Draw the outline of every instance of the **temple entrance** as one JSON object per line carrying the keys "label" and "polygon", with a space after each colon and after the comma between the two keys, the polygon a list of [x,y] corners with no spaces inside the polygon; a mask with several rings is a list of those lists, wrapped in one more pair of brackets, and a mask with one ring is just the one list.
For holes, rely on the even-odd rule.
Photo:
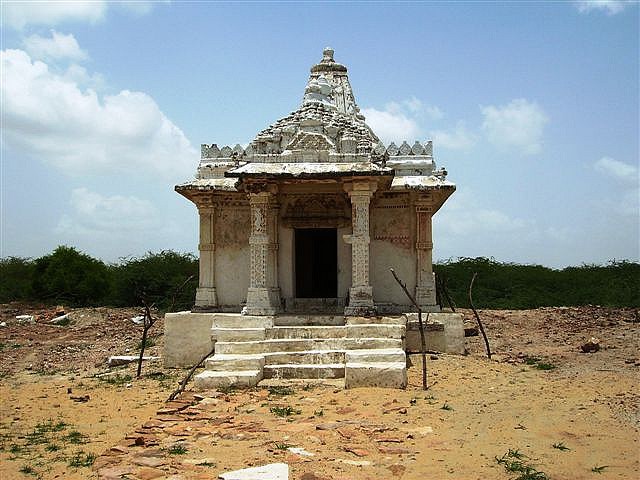
{"label": "temple entrance", "polygon": [[304,228],[295,230],[295,282],[296,290],[295,297],[300,298],[337,298],[337,228]]}

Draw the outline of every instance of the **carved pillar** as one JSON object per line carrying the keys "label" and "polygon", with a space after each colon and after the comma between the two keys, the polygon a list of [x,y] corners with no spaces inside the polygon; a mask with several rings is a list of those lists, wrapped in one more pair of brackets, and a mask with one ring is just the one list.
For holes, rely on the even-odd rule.
{"label": "carved pillar", "polygon": [[418,304],[428,310],[433,308],[436,304],[435,289],[435,280],[432,265],[432,251],[433,247],[432,238],[432,217],[433,209],[430,203],[420,202],[415,204],[417,232],[416,239],[417,264],[416,269],[417,275],[415,297]]}
{"label": "carved pillar", "polygon": [[217,296],[215,286],[215,209],[213,199],[209,198],[205,201],[198,202],[199,220],[199,283],[196,291],[195,306],[196,309],[214,309],[217,305]]}
{"label": "carved pillar", "polygon": [[250,283],[247,293],[247,301],[242,313],[246,315],[273,315],[279,310],[280,302],[280,294],[277,281],[277,230],[278,206],[275,202],[275,195],[268,191],[261,191],[249,194],[252,230],[249,238],[250,250]]}
{"label": "carved pillar", "polygon": [[370,241],[369,226],[370,200],[376,189],[376,185],[368,182],[355,182],[345,185],[345,189],[349,195],[352,206],[352,234],[343,236],[344,240],[352,246],[352,286],[349,292],[349,303],[345,309],[345,315],[358,316],[367,316],[376,314],[372,291],[369,281],[369,268],[370,262],[369,247]]}

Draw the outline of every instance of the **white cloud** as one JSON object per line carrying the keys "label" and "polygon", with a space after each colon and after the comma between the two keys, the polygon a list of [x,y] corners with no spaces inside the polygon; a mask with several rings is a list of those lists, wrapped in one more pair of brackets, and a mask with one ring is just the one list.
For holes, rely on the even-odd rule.
{"label": "white cloud", "polygon": [[99,0],[91,1],[72,1],[24,2],[3,2],[4,15],[3,22],[16,29],[21,29],[28,24],[51,25],[55,25],[67,21],[77,21],[82,22],[95,23],[103,19],[107,9],[107,2]]}
{"label": "white cloud", "polygon": [[367,123],[385,144],[392,141],[397,143],[406,140],[411,142],[424,136],[424,132],[421,125],[426,116],[429,120],[440,120],[444,115],[439,107],[431,105],[426,105],[419,99],[414,96],[398,102],[394,101],[385,104],[384,109],[380,110],[375,108],[365,108],[361,111],[365,116]]}
{"label": "white cloud", "polygon": [[55,230],[58,233],[70,235],[83,235],[110,234],[126,235],[151,229],[158,224],[157,212],[151,202],[132,196],[104,196],[82,187],[72,190],[70,202],[72,213],[63,215]]}
{"label": "white cloud", "polygon": [[634,183],[638,181],[638,169],[637,167],[609,157],[602,157],[594,163],[594,169],[597,171],[620,181]]}
{"label": "white cloud", "polygon": [[415,119],[409,117],[400,111],[380,110],[373,108],[366,108],[361,111],[366,118],[366,122],[385,144],[392,142],[401,142],[405,140],[411,141],[420,137],[421,133],[420,129]]}
{"label": "white cloud", "polygon": [[143,15],[149,13],[157,2],[152,0],[146,1],[142,0],[122,1],[92,0],[87,1],[75,0],[41,0],[37,1],[19,1],[3,2],[3,13],[2,24],[19,30],[28,25],[47,25],[52,26],[67,22],[83,22],[93,24],[103,20],[109,9],[119,9],[137,15]]}
{"label": "white cloud", "polygon": [[468,150],[474,146],[477,140],[477,135],[468,130],[464,121],[458,121],[454,129],[446,130],[435,130],[430,132],[430,136],[433,140],[435,147],[454,150]]}
{"label": "white cloud", "polygon": [[439,226],[445,234],[450,234],[454,236],[459,236],[484,233],[497,234],[520,231],[531,224],[523,219],[511,217],[507,214],[499,210],[482,207],[476,196],[470,190],[465,191],[458,191],[446,202],[446,211],[438,215]]}
{"label": "white cloud", "polygon": [[589,13],[593,11],[602,11],[609,15],[614,15],[623,11],[633,1],[629,0],[585,0],[573,2],[580,13]]}
{"label": "white cloud", "polygon": [[52,72],[45,63],[31,60],[26,52],[19,50],[0,51],[3,75],[1,88],[3,98],[2,121],[7,146],[37,157],[70,174],[132,173],[159,175],[177,180],[191,174],[197,163],[197,153],[181,130],[166,117],[152,98],[144,93],[124,90],[116,95],[100,96],[90,88],[84,89],[71,77]]}
{"label": "white cloud", "polygon": [[639,174],[638,167],[609,157],[603,157],[593,163],[593,168],[598,172],[611,178],[619,182],[621,185],[613,195],[606,198],[602,199],[601,204],[608,212],[615,212],[625,217],[635,218],[639,218],[640,206],[640,193]]}
{"label": "white cloud", "polygon": [[541,151],[543,130],[548,118],[543,110],[534,102],[530,102],[525,99],[514,99],[508,105],[482,107],[481,110],[484,117],[482,127],[491,143],[500,148],[518,150],[526,154],[535,154]]}
{"label": "white cloud", "polygon": [[26,50],[33,58],[44,60],[49,60],[68,59],[76,61],[84,60],[88,57],[87,53],[81,49],[73,34],[66,35],[51,29],[51,37],[47,38],[36,34],[30,36],[24,39],[23,43]]}

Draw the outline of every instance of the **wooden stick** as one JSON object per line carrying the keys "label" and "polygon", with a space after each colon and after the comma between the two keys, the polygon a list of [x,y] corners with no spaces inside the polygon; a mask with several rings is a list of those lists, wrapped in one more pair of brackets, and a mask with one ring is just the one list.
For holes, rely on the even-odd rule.
{"label": "wooden stick", "polygon": [[475,279],[477,275],[477,272],[474,272],[472,279],[470,283],[468,294],[471,308],[474,314],[485,342],[486,350],[487,355],[490,360],[491,358],[491,352],[489,342],[482,323],[478,314],[473,304],[472,295],[472,289]]}
{"label": "wooden stick", "polygon": [[422,370],[422,378],[423,390],[428,390],[427,377],[426,354],[426,341],[423,323],[422,320],[422,311],[420,307],[413,296],[411,295],[406,286],[399,278],[392,267],[390,270],[394,278],[401,287],[407,296],[418,311],[418,318],[421,341]]}
{"label": "wooden stick", "polygon": [[167,401],[172,401],[181,393],[185,390],[187,384],[193,375],[196,369],[210,356],[215,353],[215,343],[214,346],[208,353],[201,357],[197,363],[193,365],[193,366],[185,377],[181,382],[178,388],[168,397]]}

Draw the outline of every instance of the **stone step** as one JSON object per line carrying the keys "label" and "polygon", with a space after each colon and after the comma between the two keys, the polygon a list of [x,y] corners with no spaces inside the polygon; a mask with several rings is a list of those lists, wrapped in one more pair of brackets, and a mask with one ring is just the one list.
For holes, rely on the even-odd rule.
{"label": "stone step", "polygon": [[406,362],[365,362],[361,363],[353,362],[347,362],[345,365],[345,388],[370,387],[397,388],[406,388],[407,384]]}
{"label": "stone step", "polygon": [[263,373],[264,378],[277,378],[281,379],[292,378],[318,379],[329,378],[344,378],[345,374],[345,367],[344,363],[330,363],[326,364],[283,364],[265,365]]}
{"label": "stone step", "polygon": [[342,350],[306,350],[308,351],[286,352],[272,352],[264,354],[265,362],[266,365],[279,364],[316,364],[314,365],[324,364],[339,363],[344,364],[345,356],[345,352]]}
{"label": "stone step", "polygon": [[362,325],[336,326],[281,326],[275,327],[266,331],[266,338],[271,339],[297,339],[360,338],[400,338],[404,336],[406,328],[402,325],[376,325],[364,324]]}
{"label": "stone step", "polygon": [[345,317],[345,321],[346,325],[358,325],[371,324],[394,325],[406,325],[408,319],[403,315],[396,316],[387,316],[369,317],[365,317],[349,316]]}
{"label": "stone step", "polygon": [[224,387],[254,387],[262,378],[262,370],[241,370],[219,371],[206,370],[194,377],[195,388],[201,390]]}
{"label": "stone step", "polygon": [[213,327],[211,330],[212,339],[219,341],[243,341],[264,340],[266,337],[265,328],[248,328],[226,327]]}
{"label": "stone step", "polygon": [[236,342],[215,342],[215,354],[234,354],[257,353],[303,351],[310,350],[342,350],[365,349],[392,348],[403,348],[403,343],[402,339],[388,338],[329,338],[325,339],[271,339],[260,341]]}
{"label": "stone step", "polygon": [[274,325],[279,326],[345,326],[345,319],[344,315],[312,315],[298,314],[300,315],[292,314],[291,315],[286,314],[282,315],[279,315],[274,318]]}
{"label": "stone step", "polygon": [[212,324],[213,328],[268,328],[273,326],[274,318],[273,316],[260,316],[244,315],[237,313],[215,313],[213,316],[213,320]]}
{"label": "stone step", "polygon": [[243,355],[221,354],[216,354],[212,357],[208,358],[205,364],[205,369],[215,371],[244,370],[261,370],[265,363],[265,355],[249,354]]}
{"label": "stone step", "polygon": [[392,349],[352,350],[345,352],[345,363],[386,363],[390,362],[397,363],[406,363],[406,355],[404,350],[399,348],[390,348]]}

